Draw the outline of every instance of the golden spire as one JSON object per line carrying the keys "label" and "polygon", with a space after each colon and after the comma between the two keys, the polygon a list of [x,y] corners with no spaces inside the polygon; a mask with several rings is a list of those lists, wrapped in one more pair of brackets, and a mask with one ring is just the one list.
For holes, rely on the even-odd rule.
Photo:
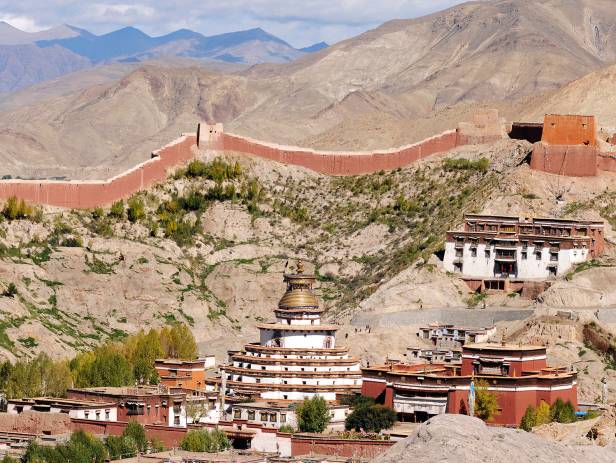
{"label": "golden spire", "polygon": [[501,341],[501,345],[504,346],[506,345],[506,333],[507,329],[506,327],[503,329]]}
{"label": "golden spire", "polygon": [[297,263],[297,274],[304,274],[304,264],[302,260],[300,258]]}

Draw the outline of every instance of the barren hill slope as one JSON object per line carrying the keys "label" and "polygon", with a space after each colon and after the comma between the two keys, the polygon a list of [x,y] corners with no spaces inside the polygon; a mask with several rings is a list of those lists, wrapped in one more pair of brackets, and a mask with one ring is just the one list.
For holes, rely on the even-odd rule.
{"label": "barren hill slope", "polygon": [[579,114],[593,114],[597,116],[599,127],[615,129],[616,125],[616,65],[612,65],[589,74],[564,86],[558,90],[531,100],[527,110],[521,115],[526,120],[542,120],[544,113]]}
{"label": "barren hill slope", "polygon": [[611,1],[537,0],[497,0],[486,2],[472,2],[421,18],[388,22],[376,29],[335,45],[324,51],[285,66],[258,66],[247,73],[252,76],[267,76],[283,88],[284,92],[239,118],[233,125],[254,134],[275,132],[274,125],[281,117],[292,125],[298,118],[308,122],[304,129],[311,135],[337,123],[357,107],[357,94],[364,101],[359,114],[368,120],[373,114],[390,114],[399,119],[411,119],[462,101],[513,100],[520,97],[556,88],[616,59],[616,12]]}
{"label": "barren hill slope", "polygon": [[148,158],[151,151],[169,142],[184,132],[195,132],[197,121],[207,120],[228,121],[253,101],[253,96],[247,92],[243,78],[223,76],[198,68],[185,68],[181,69],[143,67],[110,86],[97,86],[82,92],[56,98],[9,113],[0,118],[0,160],[4,174],[19,174],[23,176],[66,176],[74,178],[107,178]]}

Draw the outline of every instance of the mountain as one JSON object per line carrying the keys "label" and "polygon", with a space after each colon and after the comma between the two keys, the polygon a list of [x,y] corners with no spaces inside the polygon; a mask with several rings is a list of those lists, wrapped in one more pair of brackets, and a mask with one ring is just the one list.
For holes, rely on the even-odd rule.
{"label": "mountain", "polygon": [[89,67],[90,61],[64,48],[57,46],[42,49],[32,44],[23,45],[0,45],[0,93],[7,92],[12,92],[39,82],[51,79]]}
{"label": "mountain", "polygon": [[26,32],[12,26],[6,22],[0,20],[0,45],[15,45],[30,44],[40,40],[51,40],[64,39],[79,35],[79,30],[67,25],[62,25],[34,33]]}
{"label": "mountain", "polygon": [[316,52],[329,47],[329,46],[330,45],[325,42],[319,42],[307,47],[301,48],[300,51],[308,53],[311,53]]}
{"label": "mountain", "polygon": [[589,74],[564,86],[556,91],[528,100],[520,117],[524,120],[531,120],[542,121],[545,113],[574,114],[582,114],[597,115],[598,127],[616,131],[616,65],[612,65]]}
{"label": "mountain", "polygon": [[[485,2],[470,2],[421,18],[391,21],[375,29],[283,66],[263,65],[252,68],[245,75],[255,78],[278,79],[283,91],[234,123],[233,127],[254,136],[273,133],[298,137],[300,129],[311,140],[325,130],[334,130],[340,139],[357,137],[356,126],[363,126],[365,121],[385,115],[383,120],[412,120],[463,102],[510,101],[554,89],[616,60],[616,10],[611,0],[494,0]],[[284,133],[277,129],[281,119],[290,127]],[[363,109],[360,113],[352,108],[362,100]],[[294,120],[302,121],[296,134]]]}
{"label": "mountain", "polygon": [[[227,130],[275,142],[335,149],[372,149],[406,144],[453,127],[459,120],[467,120],[478,106],[498,107],[505,114],[522,115],[524,99],[552,91],[616,59],[616,13],[611,0],[494,0],[468,3],[421,18],[393,21],[353,38],[285,64],[261,64],[233,74],[216,73],[196,68],[171,70],[150,65],[103,89],[97,88],[55,98],[53,107],[41,104],[0,115],[0,158],[11,167],[14,175],[48,175],[57,171],[72,177],[83,174],[85,165],[90,178],[143,160],[150,149],[184,131],[192,131],[198,120],[225,122]],[[156,39],[130,27],[103,39],[116,46],[114,55],[131,52],[115,39],[119,34],[133,37],[145,47],[157,39],[159,46],[131,56],[138,60],[171,54],[209,59],[239,60],[238,56],[270,56],[275,50],[286,49],[287,44],[259,29],[207,38],[186,29]],[[67,40],[95,43],[102,39],[85,35]],[[176,98],[160,95],[155,86],[168,89]],[[135,88],[134,96],[125,92],[125,88]],[[203,104],[217,110],[203,112]],[[609,97],[596,103],[610,105]],[[137,118],[135,107],[144,112]],[[540,107],[526,106],[540,112]]]}
{"label": "mountain", "polygon": [[158,37],[152,37],[133,27],[128,27],[99,36],[85,32],[78,36],[64,39],[38,41],[37,45],[44,47],[59,45],[96,63],[115,59],[130,60],[141,60],[164,56],[181,56],[195,58],[207,58],[235,63],[289,62],[304,54],[281,39],[259,28],[222,34],[208,37],[187,29],[183,29]]}

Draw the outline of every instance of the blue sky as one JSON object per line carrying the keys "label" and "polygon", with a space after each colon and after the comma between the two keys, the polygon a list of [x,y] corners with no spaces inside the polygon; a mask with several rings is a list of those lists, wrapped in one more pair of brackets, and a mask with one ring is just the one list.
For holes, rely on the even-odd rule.
{"label": "blue sky", "polygon": [[209,35],[257,27],[261,27],[299,47],[322,41],[332,43],[358,34],[391,19],[410,18],[424,15],[463,2],[459,0],[215,0],[142,0],[135,2],[124,0],[92,0],[88,1],[64,0],[0,0],[0,19],[24,30],[34,31],[65,23],[84,28],[98,34],[129,25],[137,27],[152,35],[159,35],[181,28],[187,28]]}

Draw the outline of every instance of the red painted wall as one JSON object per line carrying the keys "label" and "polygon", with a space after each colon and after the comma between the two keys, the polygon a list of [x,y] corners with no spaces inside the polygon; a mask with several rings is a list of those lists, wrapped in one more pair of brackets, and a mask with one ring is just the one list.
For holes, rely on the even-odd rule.
{"label": "red painted wall", "polygon": [[5,199],[14,196],[36,204],[44,204],[69,208],[90,208],[107,205],[119,199],[127,197],[156,183],[166,179],[167,169],[184,163],[192,158],[192,147],[196,141],[196,136],[190,135],[180,139],[176,142],[153,153],[157,156],[118,176],[106,181],[42,181],[10,180],[0,181],[0,199]]}
{"label": "red painted wall", "polygon": [[352,458],[358,458],[370,460],[387,451],[396,442],[390,441],[354,440],[318,438],[312,439],[300,437],[293,437],[291,440],[291,452],[292,456],[298,456],[312,454],[316,454],[347,457]]}
{"label": "red painted wall", "polygon": [[[77,419],[72,418],[71,421],[72,431],[82,430],[95,435],[121,435],[128,423],[125,421],[112,422]],[[154,425],[144,425],[147,437],[151,439],[155,437],[161,440],[165,446],[169,448],[178,446],[189,428],[177,428]]]}
{"label": "red painted wall", "polygon": [[577,177],[596,176],[598,162],[597,149],[595,146],[575,145],[548,145],[541,142],[534,145],[531,160],[531,169],[560,175]]}
{"label": "red painted wall", "polygon": [[594,116],[566,115],[546,115],[544,119],[544,128],[542,136],[542,142],[552,145],[581,145],[596,146],[596,124]]}
{"label": "red painted wall", "polygon": [[458,133],[454,131],[449,131],[413,145],[387,151],[377,151],[369,153],[333,152],[316,151],[301,148],[280,146],[258,141],[227,133],[221,135],[221,141],[215,143],[226,151],[244,153],[283,163],[301,166],[327,175],[357,175],[373,173],[383,170],[391,170],[411,164],[416,161],[434,154],[448,151],[458,146]]}

